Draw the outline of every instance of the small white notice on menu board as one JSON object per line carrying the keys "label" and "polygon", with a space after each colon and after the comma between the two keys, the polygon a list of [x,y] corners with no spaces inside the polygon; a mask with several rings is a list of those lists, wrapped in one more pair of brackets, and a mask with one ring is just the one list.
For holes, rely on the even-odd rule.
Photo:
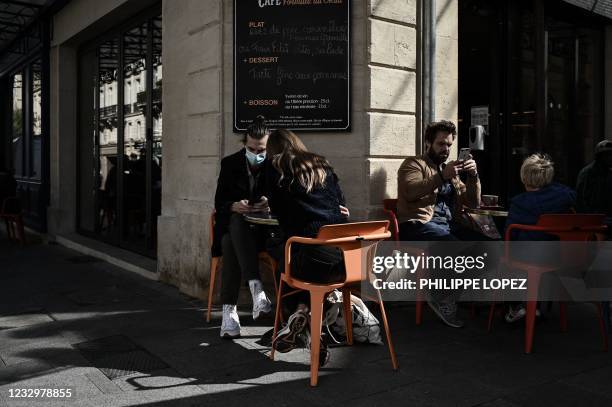
{"label": "small white notice on menu board", "polygon": [[471,106],[471,126],[481,125],[484,126],[488,126],[489,110],[488,106]]}

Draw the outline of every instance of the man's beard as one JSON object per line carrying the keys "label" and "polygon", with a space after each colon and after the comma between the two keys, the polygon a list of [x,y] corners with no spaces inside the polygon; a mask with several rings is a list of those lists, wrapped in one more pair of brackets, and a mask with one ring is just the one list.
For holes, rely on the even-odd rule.
{"label": "man's beard", "polygon": [[448,159],[448,155],[441,155],[435,152],[433,148],[434,147],[430,147],[427,153],[427,154],[432,161],[437,165],[439,165],[443,163]]}

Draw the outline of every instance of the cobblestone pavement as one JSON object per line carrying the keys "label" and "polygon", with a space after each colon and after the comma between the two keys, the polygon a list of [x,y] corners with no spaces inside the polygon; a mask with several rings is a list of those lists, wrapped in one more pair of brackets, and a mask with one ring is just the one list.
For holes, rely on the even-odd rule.
{"label": "cobblestone pavement", "polygon": [[[522,353],[522,327],[497,322],[493,333],[487,334],[484,309],[471,320],[468,309],[460,310],[468,320],[467,328],[456,330],[444,327],[427,311],[422,327],[414,326],[414,308],[409,304],[388,304],[391,327],[400,365],[400,371],[392,371],[386,347],[371,345],[333,348],[330,362],[320,373],[319,388],[309,388],[308,351],[298,350],[282,355],[274,363],[267,358],[268,349],[257,344],[260,335],[270,329],[271,321],[256,324],[250,321],[248,306],[242,307],[243,336],[238,341],[219,340],[220,313],[215,311],[213,323],[205,324],[203,302],[180,294],[176,288],[138,276],[57,245],[38,243],[22,248],[7,243],[5,235],[0,234],[0,406],[259,406],[341,405],[364,406],[431,406],[612,405],[612,355],[603,351],[594,308],[589,304],[569,305],[569,331],[561,334],[555,307],[538,322],[533,355]],[[71,399],[19,400],[9,396],[20,388],[70,388],[74,392]]]}

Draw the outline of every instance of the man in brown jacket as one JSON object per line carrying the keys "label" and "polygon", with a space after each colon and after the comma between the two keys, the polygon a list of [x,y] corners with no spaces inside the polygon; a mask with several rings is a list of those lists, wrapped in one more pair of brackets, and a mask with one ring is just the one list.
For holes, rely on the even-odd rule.
{"label": "man in brown jacket", "polygon": [[[439,121],[428,125],[425,132],[425,155],[406,158],[398,171],[398,215],[400,239],[406,241],[482,241],[484,236],[453,221],[464,206],[478,207],[480,200],[480,185],[476,163],[472,158],[462,161],[447,161],[456,135],[456,127],[451,121]],[[430,300],[429,305],[448,326],[460,327],[464,324],[456,318],[456,305],[454,300],[447,295],[441,301]],[[466,173],[466,182],[461,182],[460,173]]]}

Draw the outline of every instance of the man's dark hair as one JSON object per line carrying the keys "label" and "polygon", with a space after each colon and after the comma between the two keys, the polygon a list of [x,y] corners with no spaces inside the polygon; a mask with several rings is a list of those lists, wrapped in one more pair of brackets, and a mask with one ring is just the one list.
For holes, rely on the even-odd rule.
{"label": "man's dark hair", "polygon": [[425,138],[424,136],[425,141],[429,143],[429,144],[433,144],[436,138],[438,132],[442,132],[450,134],[456,137],[456,128],[455,124],[450,121],[445,120],[441,120],[441,121],[429,123],[426,128],[425,133]]}
{"label": "man's dark hair", "polygon": [[266,125],[264,116],[260,115],[255,118],[255,119],[247,128],[247,130],[242,141],[246,143],[246,139],[247,135],[254,139],[259,140],[266,136],[270,134],[271,130]]}

